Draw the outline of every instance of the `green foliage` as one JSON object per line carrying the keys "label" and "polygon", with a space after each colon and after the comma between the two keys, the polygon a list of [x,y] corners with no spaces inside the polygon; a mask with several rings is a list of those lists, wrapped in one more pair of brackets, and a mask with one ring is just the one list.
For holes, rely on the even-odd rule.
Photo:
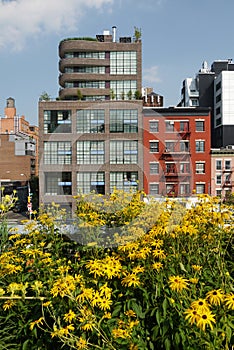
{"label": "green foliage", "polygon": [[[231,208],[219,203],[215,198],[201,196],[197,205],[189,209],[173,201],[157,202],[152,199],[146,205],[143,192],[129,193],[115,190],[113,194],[106,197],[94,194],[77,196],[77,231],[90,230],[91,236],[86,245],[82,245],[63,234],[61,222],[65,220],[65,212],[53,202],[49,208],[40,208],[37,219],[26,222],[24,235],[13,232],[8,236],[4,251],[0,255],[0,349],[21,349],[26,350],[65,349],[146,350],[144,349],[199,350],[221,349],[230,350],[234,344],[234,324],[233,319],[234,305],[233,220]],[[98,233],[104,227],[111,229],[113,234],[111,238],[116,243],[109,247],[100,244],[101,236],[93,237],[92,233]]]}

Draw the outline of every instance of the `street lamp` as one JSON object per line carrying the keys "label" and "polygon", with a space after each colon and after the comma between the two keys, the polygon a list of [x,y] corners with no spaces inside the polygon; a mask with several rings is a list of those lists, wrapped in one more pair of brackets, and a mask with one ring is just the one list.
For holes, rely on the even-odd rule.
{"label": "street lamp", "polygon": [[27,177],[24,173],[19,174],[22,176],[25,176],[26,177],[26,181],[28,190],[28,196],[27,206],[29,213],[29,217],[31,221],[32,208],[31,197],[30,183]]}

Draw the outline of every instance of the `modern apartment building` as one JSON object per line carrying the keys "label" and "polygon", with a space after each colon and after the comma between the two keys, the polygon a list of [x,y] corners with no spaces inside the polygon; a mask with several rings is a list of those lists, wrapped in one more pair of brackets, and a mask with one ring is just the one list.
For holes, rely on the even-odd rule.
{"label": "modern apartment building", "polygon": [[210,157],[210,108],[178,107],[171,107],[169,108],[143,108],[143,124],[144,134],[143,138],[144,148],[144,188],[146,193],[158,197],[164,196],[175,197],[189,197],[194,194],[210,193],[210,176],[211,172]]}
{"label": "modern apartment building", "polygon": [[40,157],[40,168],[39,172],[40,184],[40,199],[45,205],[54,201],[65,207],[75,209],[75,202],[73,196],[80,192],[85,193],[92,191],[103,194],[108,194],[115,188],[129,190],[143,187],[142,122],[142,101],[140,95],[142,84],[141,74],[142,70],[141,41],[130,37],[122,37],[117,40],[116,28],[112,27],[112,32],[106,31],[95,38],[78,38],[62,40],[59,45],[59,66],[60,72],[59,81],[60,85],[59,96],[56,100],[39,101]]}
{"label": "modern apartment building", "polygon": [[211,107],[211,125],[212,147],[217,148],[224,147],[234,144],[234,121],[233,117],[234,109],[233,103],[234,95],[234,62],[230,59],[225,60],[215,60],[212,64],[210,69],[205,61],[195,78],[186,78],[183,82],[183,86],[181,92],[181,100],[178,106],[190,106]]}

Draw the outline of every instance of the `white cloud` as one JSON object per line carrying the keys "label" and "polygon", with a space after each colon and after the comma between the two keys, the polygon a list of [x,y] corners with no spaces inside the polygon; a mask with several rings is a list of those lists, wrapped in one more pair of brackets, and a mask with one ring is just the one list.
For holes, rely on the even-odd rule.
{"label": "white cloud", "polygon": [[143,80],[144,84],[146,84],[151,83],[149,84],[161,82],[161,80],[158,73],[158,66],[151,66],[151,67],[143,69]]}
{"label": "white cloud", "polygon": [[20,50],[24,47],[26,40],[34,38],[40,35],[47,35],[53,33],[70,32],[76,30],[80,19],[83,15],[85,10],[89,8],[93,8],[102,9],[103,6],[112,4],[114,0],[7,0],[0,0],[0,48],[8,47],[9,49]]}

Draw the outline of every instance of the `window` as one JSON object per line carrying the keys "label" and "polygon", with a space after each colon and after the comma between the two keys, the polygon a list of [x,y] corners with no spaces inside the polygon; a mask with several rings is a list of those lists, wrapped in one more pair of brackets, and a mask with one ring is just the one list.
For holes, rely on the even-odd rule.
{"label": "window", "polygon": [[217,104],[220,100],[221,102],[221,94],[220,94],[216,96],[216,102]]}
{"label": "window", "polygon": [[223,175],[220,174],[216,175],[216,183],[217,185],[221,185],[222,183],[222,176]]}
{"label": "window", "polygon": [[101,194],[105,194],[105,173],[103,172],[81,172],[77,173],[77,193],[89,193],[94,191],[95,192]]}
{"label": "window", "polygon": [[196,131],[201,132],[205,130],[204,125],[205,125],[204,121],[199,121],[201,120],[197,121],[196,122]]}
{"label": "window", "polygon": [[159,184],[157,183],[150,183],[149,186],[149,194],[152,195],[158,195],[159,193]]}
{"label": "window", "polygon": [[84,88],[88,89],[90,88],[99,89],[104,89],[106,87],[105,82],[106,81],[74,81],[70,82],[65,82],[64,87],[67,88]]}
{"label": "window", "polygon": [[216,190],[216,196],[221,197],[222,193],[222,192],[221,188],[220,190]]}
{"label": "window", "polygon": [[196,185],[196,193],[199,194],[204,194],[205,192],[205,184],[199,184],[201,183],[197,184]]}
{"label": "window", "polygon": [[77,164],[104,164],[105,159],[104,142],[105,141],[77,141]]}
{"label": "window", "polygon": [[137,164],[138,160],[138,142],[136,141],[110,141],[110,164]]}
{"label": "window", "polygon": [[229,175],[225,175],[225,185],[230,185],[231,184],[230,180],[231,176],[231,174],[227,174]]}
{"label": "window", "polygon": [[175,163],[166,163],[166,173],[176,173],[177,170],[176,167]]}
{"label": "window", "polygon": [[105,67],[99,66],[88,66],[84,67],[80,66],[78,67],[65,67],[64,70],[65,73],[77,73],[100,74],[105,74]]}
{"label": "window", "polygon": [[138,173],[136,172],[110,172],[110,191],[113,192],[114,188],[115,188],[126,191],[126,192],[130,192],[131,190],[136,191],[138,187]]}
{"label": "window", "polygon": [[205,174],[205,163],[203,162],[196,162],[196,174]]}
{"label": "window", "polygon": [[221,87],[221,81],[217,83],[216,86],[216,91],[218,91]]}
{"label": "window", "polygon": [[121,110],[110,110],[110,133],[134,133],[138,132],[138,110],[136,109],[129,109],[123,110],[125,109]]}
{"label": "window", "polygon": [[92,110],[87,109],[83,110],[78,110],[77,113],[77,133],[104,133],[105,131],[105,117],[104,110],[100,109],[100,110],[96,109]]}
{"label": "window", "polygon": [[216,170],[222,170],[222,160],[216,160]]}
{"label": "window", "polygon": [[82,52],[69,52],[65,53],[64,58],[83,58],[100,59],[105,59],[105,52],[86,52],[80,51]]}
{"label": "window", "polygon": [[150,175],[159,174],[159,163],[153,162],[151,162],[150,165]]}
{"label": "window", "polygon": [[72,158],[72,151],[71,142],[67,141],[62,142],[62,141],[57,142],[51,141],[49,142],[44,142],[44,164],[71,164]]}
{"label": "window", "polygon": [[189,141],[180,141],[180,152],[189,152]]}
{"label": "window", "polygon": [[110,52],[110,74],[121,75],[137,74],[137,55],[136,51],[112,51],[114,52]]}
{"label": "window", "polygon": [[216,109],[216,115],[219,115],[221,113],[221,109],[222,108],[218,107]]}
{"label": "window", "polygon": [[186,173],[190,173],[190,164],[188,163],[180,163],[180,173],[183,173],[181,174]]}
{"label": "window", "polygon": [[225,160],[225,170],[231,170],[231,161],[229,160]]}
{"label": "window", "polygon": [[174,195],[175,193],[175,185],[173,184],[166,184],[166,194],[169,195]]}
{"label": "window", "polygon": [[60,172],[62,173],[56,172],[47,172],[49,173],[45,173],[45,194],[48,195],[72,195],[72,191],[71,172]]}
{"label": "window", "polygon": [[175,150],[175,142],[171,141],[166,141],[165,144],[165,148],[166,152],[174,152]]}
{"label": "window", "polygon": [[113,92],[113,94],[116,100],[129,100],[134,98],[135,93],[137,89],[137,81],[135,80],[116,80],[118,81],[111,80],[110,83],[110,88]]}
{"label": "window", "polygon": [[151,133],[155,133],[159,131],[159,122],[157,121],[150,121],[149,123],[150,131]]}
{"label": "window", "polygon": [[166,128],[166,132],[174,132],[174,121],[165,121]]}
{"label": "window", "polygon": [[52,133],[71,133],[71,111],[69,110],[45,110],[44,113],[44,132],[45,134]]}
{"label": "window", "polygon": [[180,184],[180,195],[190,195],[190,184]]}
{"label": "window", "polygon": [[158,153],[159,151],[159,142],[157,141],[150,141],[150,146],[149,144],[150,148],[149,146],[150,150],[150,153]]}
{"label": "window", "polygon": [[189,122],[185,121],[180,121],[180,131],[189,131]]}
{"label": "window", "polygon": [[199,106],[199,102],[198,99],[191,98],[191,102],[192,106]]}
{"label": "window", "polygon": [[196,146],[196,152],[204,152],[205,150],[205,141],[197,140],[196,142],[195,140]]}

